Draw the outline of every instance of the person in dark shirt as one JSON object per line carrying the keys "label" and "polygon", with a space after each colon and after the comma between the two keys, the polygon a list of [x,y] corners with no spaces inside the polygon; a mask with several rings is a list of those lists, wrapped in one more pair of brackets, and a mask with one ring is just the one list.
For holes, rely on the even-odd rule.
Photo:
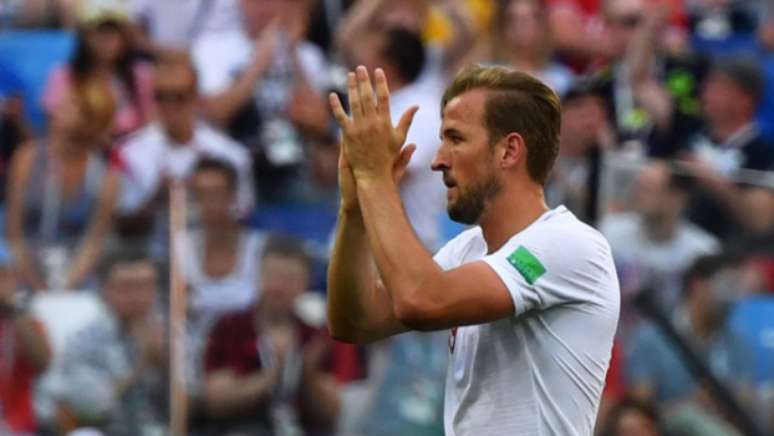
{"label": "person in dark shirt", "polygon": [[332,371],[336,366],[334,344],[322,327],[324,323],[323,307],[309,302],[315,299],[307,293],[310,276],[310,264],[307,256],[299,244],[292,240],[274,238],[268,242],[261,260],[262,268],[260,291],[257,303],[245,310],[228,313],[218,320],[212,329],[204,356],[205,389],[204,402],[210,430],[219,435],[239,432],[254,435],[294,434],[317,435],[331,434],[338,415],[340,402],[338,385]]}

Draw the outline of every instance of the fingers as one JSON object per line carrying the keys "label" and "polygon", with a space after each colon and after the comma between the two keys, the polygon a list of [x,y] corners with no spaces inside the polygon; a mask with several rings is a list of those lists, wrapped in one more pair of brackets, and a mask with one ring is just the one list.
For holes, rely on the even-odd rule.
{"label": "fingers", "polygon": [[355,73],[350,72],[347,76],[348,97],[351,115],[353,120],[358,120],[364,117],[364,113],[362,107],[358,89],[357,79]]}
{"label": "fingers", "polygon": [[334,117],[341,128],[344,129],[349,124],[351,120],[347,115],[339,98],[337,94],[333,93],[329,93],[329,101]]}
{"label": "fingers", "polygon": [[405,141],[408,131],[413,121],[415,115],[419,108],[418,106],[412,106],[403,114],[396,127],[396,129],[400,136],[401,144]]}
{"label": "fingers", "polygon": [[361,107],[364,115],[374,115],[377,111],[377,105],[371,80],[367,69],[363,66],[359,66],[356,70],[357,81]]}
{"label": "fingers", "polygon": [[410,144],[401,149],[400,153],[394,167],[393,174],[394,179],[396,183],[400,183],[405,175],[408,166],[412,156],[416,150],[416,144]]}
{"label": "fingers", "polygon": [[376,91],[378,99],[378,105],[377,110],[380,114],[390,116],[390,96],[389,89],[385,73],[380,67],[375,70],[375,79]]}

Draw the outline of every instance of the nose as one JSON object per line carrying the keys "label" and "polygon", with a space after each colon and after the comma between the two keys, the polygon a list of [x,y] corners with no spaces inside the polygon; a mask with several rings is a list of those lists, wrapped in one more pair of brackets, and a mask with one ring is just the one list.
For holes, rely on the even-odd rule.
{"label": "nose", "polygon": [[447,148],[444,140],[439,147],[431,163],[431,167],[433,171],[442,171],[446,170],[450,168],[450,163]]}

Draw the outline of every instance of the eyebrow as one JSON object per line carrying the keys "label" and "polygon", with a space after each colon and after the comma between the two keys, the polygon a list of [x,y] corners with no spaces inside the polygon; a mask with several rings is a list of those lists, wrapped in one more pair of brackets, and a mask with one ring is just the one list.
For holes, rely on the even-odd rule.
{"label": "eyebrow", "polygon": [[444,137],[453,136],[463,136],[462,132],[454,128],[447,128],[442,130],[441,134],[439,135],[442,140]]}

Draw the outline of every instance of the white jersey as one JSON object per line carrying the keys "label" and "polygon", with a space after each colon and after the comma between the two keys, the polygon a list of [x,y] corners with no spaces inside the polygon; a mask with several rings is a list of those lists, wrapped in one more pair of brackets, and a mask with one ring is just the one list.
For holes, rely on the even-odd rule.
{"label": "white jersey", "polygon": [[451,241],[436,254],[435,261],[445,270],[482,259],[496,272],[510,292],[515,308],[514,316],[489,323],[453,329],[450,339],[451,358],[447,375],[445,406],[445,431],[447,436],[487,435],[496,436],[592,435],[610,357],[619,314],[620,293],[610,246],[601,234],[580,221],[564,207],[560,206],[543,214],[539,219],[513,237],[496,252],[487,255],[487,246],[479,226],[464,232]]}

